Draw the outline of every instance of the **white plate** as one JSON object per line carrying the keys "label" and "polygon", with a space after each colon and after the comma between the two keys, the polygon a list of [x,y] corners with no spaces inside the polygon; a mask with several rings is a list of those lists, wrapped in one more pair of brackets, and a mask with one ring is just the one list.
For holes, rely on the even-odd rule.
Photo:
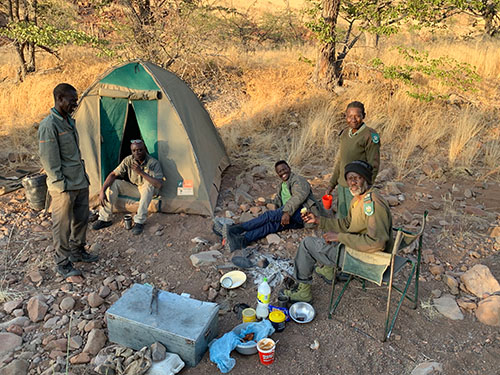
{"label": "white plate", "polygon": [[[240,286],[245,282],[247,277],[245,273],[241,271],[235,270],[236,271],[232,271],[225,274],[221,277],[220,282],[222,286],[228,289],[232,289],[236,288]],[[229,277],[232,281],[232,283],[230,284],[225,285],[225,284],[223,280]]]}

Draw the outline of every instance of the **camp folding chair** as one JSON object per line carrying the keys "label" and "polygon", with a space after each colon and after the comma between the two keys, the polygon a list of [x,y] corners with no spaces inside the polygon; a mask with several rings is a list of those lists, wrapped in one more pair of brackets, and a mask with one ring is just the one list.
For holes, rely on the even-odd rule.
{"label": "camp folding chair", "polygon": [[[384,342],[390,337],[401,306],[405,297],[413,303],[413,309],[417,309],[418,295],[418,287],[423,235],[428,211],[425,211],[422,218],[422,222],[420,230],[416,233],[409,232],[401,228],[393,228],[396,233],[395,241],[391,253],[364,253],[351,249],[345,248],[341,258],[341,252],[339,251],[337,257],[337,265],[341,264],[342,272],[350,275],[334,304],[335,282],[335,278],[338,267],[334,267],[334,274],[331,293],[329,309],[330,320],[340,302],[345,291],[354,277],[362,281],[363,289],[365,289],[365,280],[371,281],[380,286],[388,286],[388,291],[384,332],[382,340]],[[394,277],[402,270],[405,265],[409,265],[411,269],[409,276],[404,285],[404,289],[400,289],[393,284]],[[412,257],[405,257],[397,255],[397,251],[417,243],[417,255],[416,259]],[[390,323],[390,310],[392,290],[393,288],[401,294],[397,307]],[[409,296],[407,293],[414,276],[415,278],[414,296]]]}

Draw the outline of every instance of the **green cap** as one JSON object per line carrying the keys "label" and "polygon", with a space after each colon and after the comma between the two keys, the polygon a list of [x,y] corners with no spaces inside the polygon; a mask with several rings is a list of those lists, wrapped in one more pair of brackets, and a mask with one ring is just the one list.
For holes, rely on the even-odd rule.
{"label": "green cap", "polygon": [[264,277],[263,280],[265,282],[267,282],[267,277]]}

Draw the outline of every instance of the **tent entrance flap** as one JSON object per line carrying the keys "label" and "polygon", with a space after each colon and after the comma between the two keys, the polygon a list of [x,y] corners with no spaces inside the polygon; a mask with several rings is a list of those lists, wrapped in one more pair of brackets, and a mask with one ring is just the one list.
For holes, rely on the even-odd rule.
{"label": "tent entrance flap", "polygon": [[128,99],[113,98],[107,97],[100,97],[100,117],[101,149],[100,153],[101,169],[101,185],[108,175],[118,164],[120,160],[120,151],[125,123],[127,116]]}
{"label": "tent entrance flap", "polygon": [[132,153],[130,148],[132,140],[143,139],[138,123],[135,110],[134,111],[133,105],[129,103],[128,106],[127,117],[123,134],[120,151],[119,158],[119,162]]}

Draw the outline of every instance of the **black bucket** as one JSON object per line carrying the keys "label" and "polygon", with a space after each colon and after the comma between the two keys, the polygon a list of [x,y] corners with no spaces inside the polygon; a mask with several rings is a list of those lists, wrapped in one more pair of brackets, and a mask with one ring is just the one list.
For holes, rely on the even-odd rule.
{"label": "black bucket", "polygon": [[32,176],[26,177],[22,180],[22,184],[25,189],[25,194],[29,205],[32,209],[39,210],[45,208],[45,204],[47,191],[46,178],[48,177],[44,174],[38,174]]}

